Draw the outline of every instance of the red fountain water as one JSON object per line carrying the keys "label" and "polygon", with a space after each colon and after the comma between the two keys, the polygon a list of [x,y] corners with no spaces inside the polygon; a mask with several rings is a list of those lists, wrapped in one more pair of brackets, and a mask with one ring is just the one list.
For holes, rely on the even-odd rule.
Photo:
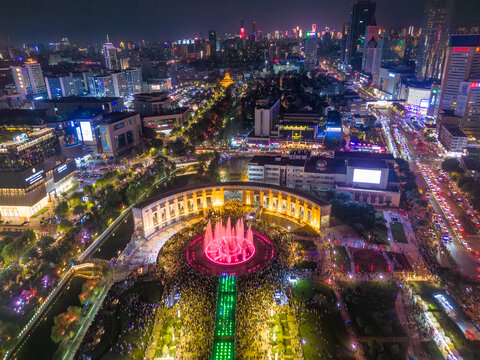
{"label": "red fountain water", "polygon": [[219,265],[236,265],[244,263],[250,260],[255,255],[255,248],[252,230],[250,226],[245,230],[243,219],[239,219],[233,228],[229,217],[225,226],[221,220],[216,222],[214,230],[212,230],[212,226],[210,221],[208,222],[203,241],[204,253],[208,260]]}

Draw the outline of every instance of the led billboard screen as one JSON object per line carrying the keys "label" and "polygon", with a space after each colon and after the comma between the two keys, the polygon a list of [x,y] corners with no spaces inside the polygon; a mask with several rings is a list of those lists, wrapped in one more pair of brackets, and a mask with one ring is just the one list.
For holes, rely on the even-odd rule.
{"label": "led billboard screen", "polygon": [[353,178],[353,183],[357,183],[380,184],[381,178],[381,170],[376,170],[358,169],[354,169]]}
{"label": "led billboard screen", "polygon": [[90,122],[80,122],[81,131],[82,135],[83,141],[93,141],[93,134]]}

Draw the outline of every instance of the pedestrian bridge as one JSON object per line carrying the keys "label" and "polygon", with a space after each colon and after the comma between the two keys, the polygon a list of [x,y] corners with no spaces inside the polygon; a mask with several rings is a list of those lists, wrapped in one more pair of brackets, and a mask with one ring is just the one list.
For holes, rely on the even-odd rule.
{"label": "pedestrian bridge", "polygon": [[208,185],[201,185],[197,187],[179,189],[171,192],[159,195],[137,205],[132,209],[135,234],[144,238],[148,238],[160,231],[166,226],[191,217],[206,215],[209,209],[217,209],[223,206],[226,201],[233,199],[241,201],[246,205],[257,207],[262,207],[270,213],[295,221],[303,225],[308,225],[318,231],[328,226],[330,214],[330,205],[310,195],[296,190],[268,184],[248,182],[227,182]]}

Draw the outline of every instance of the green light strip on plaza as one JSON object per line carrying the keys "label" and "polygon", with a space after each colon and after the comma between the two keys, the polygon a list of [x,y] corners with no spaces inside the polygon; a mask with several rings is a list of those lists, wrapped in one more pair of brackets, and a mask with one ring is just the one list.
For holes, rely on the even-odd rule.
{"label": "green light strip on plaza", "polygon": [[217,303],[215,327],[214,342],[211,360],[233,360],[235,357],[235,345],[234,341],[235,331],[235,315],[236,293],[236,280],[233,274],[222,274],[219,280],[219,289],[217,299]]}

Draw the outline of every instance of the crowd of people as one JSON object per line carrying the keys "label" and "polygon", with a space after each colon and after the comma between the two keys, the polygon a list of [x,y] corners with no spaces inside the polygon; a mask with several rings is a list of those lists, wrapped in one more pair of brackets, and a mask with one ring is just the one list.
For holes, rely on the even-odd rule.
{"label": "crowd of people", "polygon": [[189,265],[186,258],[186,249],[190,241],[204,230],[205,223],[199,222],[173,235],[163,248],[159,256],[160,272],[163,276],[166,289],[165,298],[170,300],[179,294],[180,298],[176,306],[180,315],[181,323],[176,352],[179,359],[208,359],[212,350],[215,315],[216,289],[218,279],[198,272]]}
{"label": "crowd of people", "polygon": [[[102,307],[96,316],[94,321],[87,332],[76,356],[77,359],[88,359],[102,356],[109,353],[115,353],[121,355],[133,357],[132,353],[139,354],[143,357],[147,344],[149,329],[151,329],[155,320],[155,313],[158,307],[159,303],[152,303],[143,299],[136,292],[131,293],[130,290],[139,280],[128,280],[115,284],[110,290],[105,299]],[[119,329],[117,334],[116,329]]]}

